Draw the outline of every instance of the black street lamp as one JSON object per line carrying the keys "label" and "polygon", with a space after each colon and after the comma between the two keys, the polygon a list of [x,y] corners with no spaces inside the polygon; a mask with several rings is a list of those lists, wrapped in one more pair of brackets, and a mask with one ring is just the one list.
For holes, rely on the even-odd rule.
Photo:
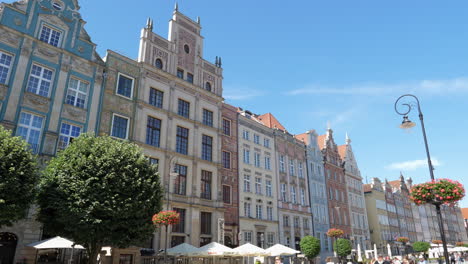
{"label": "black street lamp", "polygon": [[[406,94],[401,96],[396,100],[395,105],[395,110],[398,114],[403,116],[403,121],[399,128],[405,129],[409,129],[417,125],[408,119],[408,115],[415,106],[414,104],[406,103],[401,103],[401,106],[406,106],[406,111],[398,111],[398,104],[402,98],[411,97],[415,99],[417,104],[416,106],[419,114],[425,146],[427,157],[428,164],[431,180],[435,181],[434,172],[434,168],[430,156],[429,150],[423,118],[423,115],[420,106],[419,99],[414,95],[410,94]],[[435,205],[438,219],[438,223],[441,236],[443,244],[444,254],[446,264],[450,264],[445,233],[441,211],[441,201],[436,200],[431,202],[431,203]]]}

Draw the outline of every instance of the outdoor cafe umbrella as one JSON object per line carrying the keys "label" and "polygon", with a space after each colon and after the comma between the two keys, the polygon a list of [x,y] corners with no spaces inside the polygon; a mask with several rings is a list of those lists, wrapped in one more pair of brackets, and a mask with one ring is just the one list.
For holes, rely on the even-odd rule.
{"label": "outdoor cafe umbrella", "polygon": [[52,238],[32,243],[27,245],[28,247],[32,247],[36,249],[36,262],[37,260],[37,256],[38,250],[43,249],[72,249],[71,257],[70,262],[71,263],[73,256],[73,250],[76,249],[84,249],[84,247],[80,245],[75,244],[73,241],[58,236]]}
{"label": "outdoor cafe umbrella", "polygon": [[198,248],[186,243],[183,243],[169,249],[167,249],[167,254],[171,256],[190,256],[188,255],[195,253],[193,252],[197,252]]}
{"label": "outdoor cafe umbrella", "polygon": [[268,254],[270,256],[276,256],[287,255],[291,255],[300,253],[301,252],[291,248],[290,248],[280,244],[277,244],[265,250]]}
{"label": "outdoor cafe umbrella", "polygon": [[192,251],[191,255],[202,256],[221,256],[232,255],[234,254],[233,249],[230,248],[216,242],[212,242],[202,247],[197,249],[193,252]]}

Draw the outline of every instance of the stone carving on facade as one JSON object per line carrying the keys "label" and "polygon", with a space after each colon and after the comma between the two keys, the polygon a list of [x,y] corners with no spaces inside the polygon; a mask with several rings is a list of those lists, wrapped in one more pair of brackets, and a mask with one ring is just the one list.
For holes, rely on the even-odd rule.
{"label": "stone carving on facade", "polygon": [[44,45],[39,45],[35,51],[35,55],[42,55],[48,58],[58,58],[59,54],[59,52],[55,51],[54,50],[49,48]]}
{"label": "stone carving on facade", "polygon": [[13,7],[24,12],[28,11],[27,10],[27,1],[23,0],[22,0],[20,1],[19,1],[12,3]]}
{"label": "stone carving on facade", "polygon": [[165,40],[156,35],[155,34],[153,40],[154,44],[155,44],[160,47],[167,49],[169,48],[169,44],[168,44],[167,40]]}
{"label": "stone carving on facade", "polygon": [[48,112],[49,108],[50,99],[45,97],[40,96],[32,93],[26,92],[24,95],[24,100],[22,105],[27,106],[42,112]]}
{"label": "stone carving on facade", "polygon": [[196,34],[198,34],[198,30],[194,27],[189,24],[189,23],[185,21],[180,19],[179,21],[178,19],[178,24],[182,26],[188,30]]}
{"label": "stone carving on facade", "polygon": [[0,41],[1,41],[9,45],[16,47],[19,45],[20,38],[17,36],[4,30],[1,30],[0,33]]}
{"label": "stone carving on facade", "polygon": [[84,109],[78,108],[71,105],[65,104],[63,106],[63,116],[67,118],[78,122],[85,123],[86,121],[87,111]]}
{"label": "stone carving on facade", "polygon": [[[195,57],[193,53],[195,49],[196,43],[196,39],[193,35],[186,31],[182,29],[179,29],[178,40],[178,65],[194,74],[194,63]],[[184,49],[185,44],[189,46],[190,52],[187,54]]]}
{"label": "stone carving on facade", "polygon": [[[61,19],[58,16],[54,15],[49,15],[41,14],[39,18],[51,24],[61,28],[65,30],[65,29],[69,29],[69,26]],[[44,8],[43,6],[42,8]]]}

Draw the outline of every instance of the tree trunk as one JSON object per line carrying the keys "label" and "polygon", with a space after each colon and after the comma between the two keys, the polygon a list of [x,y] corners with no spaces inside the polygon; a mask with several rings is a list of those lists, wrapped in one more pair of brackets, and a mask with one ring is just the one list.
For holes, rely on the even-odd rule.
{"label": "tree trunk", "polygon": [[93,244],[88,245],[87,250],[86,248],[88,255],[88,264],[97,264],[97,258],[102,249],[102,245],[97,243],[93,243]]}

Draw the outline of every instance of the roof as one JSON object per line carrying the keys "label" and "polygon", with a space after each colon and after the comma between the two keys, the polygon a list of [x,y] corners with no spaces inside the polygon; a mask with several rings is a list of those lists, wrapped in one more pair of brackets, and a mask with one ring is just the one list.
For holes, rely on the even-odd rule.
{"label": "roof", "polygon": [[371,192],[372,191],[372,187],[371,184],[364,184],[363,187],[364,192],[366,193],[367,192]]}
{"label": "roof", "polygon": [[303,142],[307,145],[309,145],[310,141],[309,143],[309,138],[308,133],[302,133],[304,134],[295,135],[295,138],[298,140]]}
{"label": "roof", "polygon": [[395,181],[390,181],[388,182],[391,186],[396,188],[400,188],[401,181],[399,180],[393,180]]}
{"label": "roof", "polygon": [[347,148],[347,145],[340,145],[342,146],[338,146],[338,152],[342,160],[345,160]]}
{"label": "roof", "polygon": [[463,216],[464,219],[468,219],[468,208],[461,208],[461,209]]}
{"label": "roof", "polygon": [[266,113],[268,114],[265,114],[258,116],[258,120],[259,120],[266,126],[270,128],[276,128],[281,130],[286,131],[286,128],[270,113]]}
{"label": "roof", "polygon": [[325,143],[326,135],[320,135],[317,137],[318,145],[321,150],[325,148]]}

